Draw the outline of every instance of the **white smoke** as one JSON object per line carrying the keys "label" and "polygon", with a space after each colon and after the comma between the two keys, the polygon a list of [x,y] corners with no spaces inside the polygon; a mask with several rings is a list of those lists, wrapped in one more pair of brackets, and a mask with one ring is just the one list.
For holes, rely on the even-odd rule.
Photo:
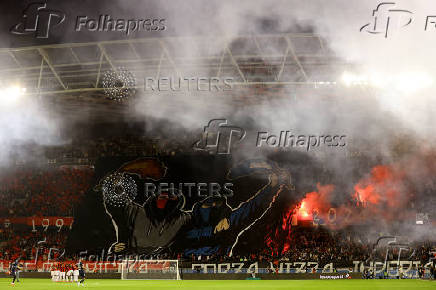
{"label": "white smoke", "polygon": [[1,90],[0,97],[0,165],[4,165],[15,162],[42,161],[43,153],[40,146],[49,145],[58,145],[62,143],[60,131],[60,120],[50,113],[39,103],[37,98],[17,92],[18,88]]}
{"label": "white smoke", "polygon": [[[436,4],[430,1],[398,1],[393,8],[413,11],[411,25],[400,27],[409,15],[400,18],[387,11],[378,18],[392,16],[388,39],[381,34],[372,34],[365,31],[359,31],[362,26],[375,20],[371,14],[380,2],[374,1],[275,1],[240,1],[236,4],[230,1],[212,2],[210,9],[205,9],[195,0],[191,4],[179,9],[161,8],[168,14],[168,21],[175,30],[176,36],[189,34],[195,37],[202,36],[205,42],[211,41],[215,46],[209,47],[209,52],[223,53],[225,42],[228,46],[241,35],[261,35],[269,32],[263,23],[272,20],[274,32],[291,32],[306,27],[326,40],[327,47],[331,48],[338,57],[355,66],[355,71],[349,72],[357,76],[362,76],[376,84],[368,91],[357,93],[345,89],[336,93],[346,98],[348,93],[357,95],[359,108],[355,108],[352,103],[347,101],[349,106],[343,111],[356,111],[364,117],[371,114],[384,118],[384,114],[392,119],[392,124],[381,125],[393,127],[396,122],[403,127],[419,132],[422,136],[432,138],[429,130],[434,120],[434,109],[432,94],[434,86],[436,59],[431,57],[435,41],[432,31],[424,31],[426,16],[436,12]],[[330,129],[338,124],[340,130],[355,131],[365,127],[365,120],[343,115],[333,110],[326,109],[321,102],[309,100],[303,113],[286,99],[280,101],[266,102],[252,110],[241,106],[235,110],[241,115],[246,115],[260,122],[261,127],[268,124],[279,131],[289,128],[289,121],[293,126],[318,131]],[[210,119],[228,113],[228,107],[234,108],[233,99],[210,93],[200,97],[190,93],[183,95],[160,93],[145,95],[141,105],[135,107],[142,116],[168,119],[177,124],[186,124],[186,126],[200,127]],[[177,55],[188,58],[201,53],[195,41],[178,42]],[[191,77],[195,68],[190,67],[189,70],[180,72],[182,76]],[[272,42],[268,49],[274,51],[280,49]],[[283,89],[283,95],[290,96],[294,93]],[[382,31],[383,23],[379,19],[380,24],[378,29]],[[337,119],[335,123],[331,123],[332,115]],[[285,118],[276,118],[281,115],[291,117]],[[304,98],[309,94],[302,94],[299,98]],[[336,80],[341,84],[342,78]],[[199,63],[198,72],[202,68]],[[423,87],[421,82],[427,82]]]}
{"label": "white smoke", "polygon": [[[261,36],[266,34],[298,32],[305,31],[319,35],[325,42],[326,49],[331,50],[336,57],[351,65],[352,69],[336,76],[337,87],[333,89],[304,89],[282,88],[281,98],[259,98],[255,93],[239,95],[240,103],[234,102],[236,97],[225,97],[221,94],[205,93],[200,96],[194,93],[180,94],[145,94],[135,108],[135,113],[149,120],[156,119],[169,121],[175,125],[199,131],[210,119],[227,117],[231,123],[278,134],[281,130],[296,130],[305,134],[339,133],[349,135],[349,145],[353,148],[364,148],[371,158],[381,155],[381,162],[389,164],[393,160],[392,143],[398,136],[407,136],[406,140],[410,144],[427,144],[434,148],[435,137],[432,133],[436,110],[436,102],[433,95],[436,82],[436,58],[432,57],[436,43],[434,22],[425,29],[427,16],[436,15],[436,2],[427,0],[407,1],[397,1],[388,8],[411,12],[398,12],[385,10],[378,14],[378,34],[370,33],[374,24],[373,12],[381,2],[377,1],[336,0],[324,1],[221,1],[211,5],[211,9],[205,9],[199,2],[193,1],[176,11],[165,7],[169,22],[176,27],[175,36],[185,35],[202,36],[225,41],[209,49],[220,55],[226,49],[223,45],[238,41],[240,36]],[[323,163],[338,174],[351,189],[356,180],[352,178],[353,164],[346,163],[343,157],[327,156]],[[198,54],[199,49],[193,41],[179,42],[178,53],[187,57]],[[386,17],[391,17],[387,38],[384,33]],[[268,50],[283,53],[271,40]],[[244,147],[241,154],[253,155],[254,149]],[[189,71],[181,71],[182,75],[189,77],[195,69],[191,67]],[[424,178],[417,178],[416,183],[424,182]],[[403,27],[410,17],[411,23]],[[416,233],[417,240],[422,235]],[[326,79],[333,77],[327,74]]]}
{"label": "white smoke", "polygon": [[[365,141],[370,149],[379,150],[389,158],[389,140],[391,136],[405,133],[433,144],[434,138],[432,131],[435,120],[436,106],[433,94],[436,83],[436,59],[433,55],[436,27],[431,22],[425,31],[427,16],[436,15],[436,2],[431,0],[395,1],[394,9],[406,10],[412,12],[393,16],[388,35],[368,33],[368,29],[359,30],[365,25],[374,21],[372,14],[380,1],[335,0],[329,1],[314,0],[306,1],[263,1],[257,0],[225,1],[185,1],[177,7],[173,1],[154,2],[152,12],[149,6],[140,5],[141,1],[133,1],[131,6],[127,7],[125,1],[118,1],[109,9],[114,13],[121,11],[125,14],[148,16],[152,14],[166,18],[169,30],[162,32],[161,36],[181,37],[188,36],[193,38],[177,42],[171,50],[178,54],[172,58],[179,70],[179,75],[172,75],[173,71],[161,71],[161,77],[214,77],[217,70],[204,71],[205,63],[199,62],[183,65],[199,55],[215,56],[217,64],[223,55],[227,60],[229,47],[243,36],[257,36],[305,31],[319,35],[325,42],[326,49],[331,51],[343,61],[353,65],[353,70],[347,72],[351,77],[370,84],[347,87],[340,75],[336,76],[338,85],[336,89],[309,89],[281,88],[281,98],[272,98],[253,92],[239,94],[237,89],[228,93],[197,92],[177,93],[162,92],[146,93],[138,91],[138,101],[132,106],[130,114],[146,121],[150,129],[159,128],[161,120],[179,127],[199,132],[211,119],[228,118],[230,123],[244,127],[248,125],[256,130],[267,130],[277,134],[283,130],[296,130],[305,134],[321,134],[330,132],[360,137],[350,141],[351,146],[361,147]],[[7,159],[16,145],[24,143],[55,144],[59,141],[60,120],[54,117],[32,100],[18,106],[0,108],[0,162]],[[271,41],[265,48],[270,52],[283,53],[282,48]],[[338,160],[332,163],[340,173],[345,169]],[[396,12],[386,11],[378,16],[380,20]],[[249,47],[241,47],[242,52],[252,53]],[[409,17],[413,20],[409,25],[401,27]],[[147,76],[138,75],[138,82]],[[99,34],[95,33],[95,41],[99,40]],[[165,65],[171,67],[171,63],[165,60]],[[105,12],[103,5],[98,11]]]}

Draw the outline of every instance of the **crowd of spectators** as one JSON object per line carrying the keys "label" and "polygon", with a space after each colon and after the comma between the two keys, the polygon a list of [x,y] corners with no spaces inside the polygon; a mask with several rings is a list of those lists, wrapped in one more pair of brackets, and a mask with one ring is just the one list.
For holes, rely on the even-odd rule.
{"label": "crowd of spectators", "polygon": [[[185,256],[180,253],[163,253],[141,257],[144,259],[152,259],[156,260],[169,259],[177,259],[185,263],[232,263],[236,262],[251,263],[258,262],[260,268],[266,268],[273,263],[277,265],[282,262],[316,262],[320,268],[331,262],[337,268],[349,268],[354,266],[353,261],[359,261],[363,262],[374,261],[384,262],[386,258],[390,261],[398,259],[399,252],[397,247],[381,247],[344,238],[344,233],[339,231],[328,234],[306,228],[300,229],[294,232],[295,238],[286,251],[279,255],[271,255],[266,248],[255,253],[247,254],[237,254],[231,257],[227,255],[195,255]],[[62,254],[67,242],[69,230],[65,229],[61,231],[53,230],[31,232],[27,231],[15,231],[11,229],[0,229],[0,260],[13,260],[20,256],[23,260],[38,261],[56,260]],[[410,250],[406,255],[401,255],[401,260],[421,261],[423,265],[435,258],[434,253],[436,244],[428,242],[421,242],[409,246]],[[69,257],[77,260],[79,256]]]}
{"label": "crowd of spectators", "polygon": [[139,136],[130,136],[126,137],[108,137],[87,140],[83,139],[78,143],[74,141],[69,145],[46,147],[44,155],[53,166],[32,166],[25,163],[21,163],[2,171],[0,175],[0,260],[4,259],[8,260],[20,257],[27,260],[35,259],[38,251],[38,259],[47,260],[50,248],[57,248],[64,249],[68,234],[67,228],[58,232],[57,228],[46,230],[39,228],[32,231],[28,224],[23,228],[12,226],[14,218],[73,217],[75,205],[79,203],[92,184],[94,172],[94,164],[96,160],[107,157],[158,156],[173,155],[188,149],[186,140],[163,138],[150,139]]}
{"label": "crowd of spectators", "polygon": [[366,260],[370,251],[370,246],[367,244],[357,242],[349,237],[347,237],[341,232],[336,232],[332,233],[325,231],[306,229],[304,230],[296,230],[291,235],[291,239],[287,246],[287,250],[280,256],[280,260],[297,262],[302,261],[312,261],[317,262],[320,264],[326,264],[332,262],[339,266],[352,264],[352,260]]}
{"label": "crowd of spectators", "polygon": [[[0,259],[10,260],[19,257],[29,260],[47,260],[50,248],[65,248],[68,232],[68,226],[58,227],[54,225],[44,227],[40,225],[29,225],[25,218],[74,217],[74,208],[84,196],[91,185],[93,177],[93,170],[89,167],[77,167],[43,168],[23,169],[17,168],[0,175],[0,218],[2,222],[0,226]],[[53,257],[59,253],[52,252]]]}
{"label": "crowd of spectators", "polygon": [[15,217],[38,216],[71,216],[73,207],[84,195],[90,186],[93,178],[93,169],[86,167],[78,168],[44,169],[18,169],[0,176],[0,217],[6,217],[11,218]]}
{"label": "crowd of spectators", "polygon": [[[73,143],[69,146],[62,146],[50,149],[46,155],[50,160],[57,160],[58,166],[54,168],[36,168],[28,169],[16,168],[0,175],[0,218],[57,216],[61,217],[74,216],[74,205],[78,203],[90,187],[93,179],[93,162],[99,158],[123,156],[164,156],[193,151],[192,141],[201,136],[186,135],[180,139],[180,134],[173,134],[178,137],[172,138],[156,135],[155,139],[145,139],[139,136],[133,136],[126,138],[100,138],[87,141],[83,140],[78,144]],[[275,243],[265,243],[264,249],[255,253],[229,257],[225,255],[197,256],[184,257],[180,254],[162,254],[148,258],[163,259],[183,259],[199,262],[257,261],[268,263],[272,261],[295,262],[305,262],[310,261],[317,262],[321,265],[332,262],[337,266],[349,267],[353,261],[365,261],[369,259],[378,259],[382,261],[388,252],[388,259],[394,259],[398,254],[395,249],[387,252],[385,248],[379,248],[374,251],[374,246],[367,241],[361,241],[354,236],[341,231],[334,232],[323,230],[297,227],[286,240],[285,245],[278,250]],[[4,259],[9,260],[20,256],[24,259],[30,260],[37,259],[47,260],[51,248],[64,249],[68,235],[68,230],[22,231],[12,228],[0,226],[0,260]],[[415,252],[413,259],[425,261],[430,259],[430,248],[435,245],[420,245],[413,245]],[[74,160],[86,159],[90,164],[86,166],[77,165],[66,167],[59,166],[63,161]]]}
{"label": "crowd of spectators", "polygon": [[113,137],[80,140],[80,142],[73,141],[71,145],[57,146],[46,148],[44,154],[50,163],[55,164],[87,164],[91,165],[101,158],[114,157],[129,157],[152,156],[169,156],[181,153],[192,152],[194,140],[199,139],[200,135],[193,134],[189,135],[185,134],[173,134],[174,137],[162,136],[156,133],[154,138],[148,138],[141,136]]}
{"label": "crowd of spectators", "polygon": [[364,241],[357,234],[353,235],[344,231],[329,231],[326,229],[317,229],[304,227],[300,227],[293,231],[291,239],[284,252],[271,251],[267,244],[263,250],[256,253],[237,255],[233,257],[229,257],[224,255],[190,255],[189,260],[194,263],[214,263],[239,262],[258,262],[263,266],[267,265],[271,262],[315,262],[319,265],[325,265],[329,263],[333,263],[335,267],[353,267],[353,261],[377,261],[384,262],[386,259],[390,261],[398,259],[398,255],[401,254],[401,260],[406,260],[421,261],[422,265],[428,262],[435,257],[430,253],[436,249],[436,244],[429,242],[423,242],[413,243],[408,246],[407,251],[405,245],[402,246],[402,253],[399,253],[399,247],[393,246],[385,246],[375,245],[374,242]]}
{"label": "crowd of spectators", "polygon": [[62,231],[51,230],[47,231],[19,231],[12,229],[4,229],[0,229],[0,260],[4,260],[8,261],[16,259],[20,257],[22,260],[39,261],[46,261],[49,259],[54,260],[63,255],[68,236],[68,231]]}

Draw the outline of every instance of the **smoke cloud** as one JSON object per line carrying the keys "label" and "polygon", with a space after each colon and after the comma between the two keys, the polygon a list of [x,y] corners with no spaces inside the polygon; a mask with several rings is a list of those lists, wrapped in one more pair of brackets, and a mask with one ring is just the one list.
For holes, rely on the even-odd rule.
{"label": "smoke cloud", "polygon": [[[49,112],[40,102],[27,96],[22,95],[18,96],[16,92],[11,92],[11,90],[3,90],[0,94],[1,101],[0,106],[0,165],[4,166],[8,165],[12,162],[28,162],[26,163],[39,162],[45,159],[44,153],[41,146],[56,145],[60,145],[65,142],[61,136],[62,121],[54,114]],[[8,102],[10,98],[18,98],[18,101]]]}
{"label": "smoke cloud", "polygon": [[[277,134],[281,131],[291,130],[297,134],[338,134],[347,136],[347,146],[342,150],[315,150],[311,152],[298,152],[309,155],[335,176],[329,183],[333,186],[331,202],[344,202],[352,198],[357,184],[367,183],[375,166],[391,166],[415,164],[413,173],[407,172],[408,180],[416,184],[425,184],[435,171],[427,167],[421,175],[419,164],[432,154],[435,138],[432,133],[435,116],[434,81],[436,77],[436,58],[432,57],[436,43],[434,23],[425,29],[426,17],[436,13],[436,3],[429,0],[397,1],[393,9],[401,9],[413,12],[399,16],[387,9],[380,12],[379,19],[392,18],[388,36],[368,32],[374,20],[372,13],[380,2],[376,1],[339,0],[327,1],[251,1],[185,1],[177,5],[172,1],[157,1],[145,6],[142,1],[130,1],[127,8],[125,1],[113,1],[110,8],[96,7],[96,11],[118,13],[125,15],[156,15],[167,20],[168,29],[158,36],[173,38],[155,38],[155,42],[162,40],[168,48],[170,59],[165,58],[158,76],[173,78],[239,76],[235,66],[218,71],[219,62],[231,63],[242,59],[233,59],[229,52],[240,55],[249,55],[254,61],[281,68],[268,55],[292,58],[292,54],[284,51],[282,42],[272,38],[268,42],[264,36],[304,32],[320,36],[322,43],[318,61],[334,58],[336,62],[347,63],[334,73],[324,72],[318,65],[307,74],[308,82],[337,82],[334,86],[310,85],[279,86],[272,95],[262,88],[252,89],[237,84],[228,92],[195,91],[171,92],[152,92],[139,90],[127,114],[144,121],[148,132],[170,128],[166,133],[174,139],[185,138],[186,134],[200,134],[210,119],[225,118],[231,123],[247,130],[246,146],[235,152],[235,161],[260,155],[251,136],[260,130]],[[62,122],[30,100],[25,107],[0,108],[0,151],[0,162],[5,161],[17,144],[34,142],[43,145],[60,143],[59,132]],[[400,197],[383,190],[377,192],[380,200],[401,198],[400,206],[405,208],[409,205],[403,197],[411,192],[408,186],[400,188]],[[311,183],[315,192],[318,177],[301,176],[300,183]],[[413,192],[419,197],[428,198],[425,187]],[[259,151],[267,158],[277,149],[272,148]],[[298,171],[298,164],[285,164],[292,171]],[[378,214],[379,219],[388,222],[393,218]],[[139,85],[147,75],[136,75]],[[424,205],[419,210],[431,212],[431,208]],[[257,36],[260,43],[248,45]],[[403,186],[402,181],[394,179],[396,185]],[[285,150],[282,154],[293,154],[293,150]],[[95,41],[101,40],[99,34],[95,32]],[[211,57],[216,67],[209,66]],[[350,153],[359,157],[350,160]],[[307,192],[301,192],[299,197],[303,198]],[[412,22],[404,27],[410,17]],[[241,37],[249,37],[242,42]]]}
{"label": "smoke cloud", "polygon": [[[436,60],[430,56],[436,41],[431,31],[425,29],[426,16],[436,13],[436,4],[426,1],[397,1],[393,9],[403,9],[413,12],[406,15],[398,16],[387,10],[381,12],[378,19],[391,17],[392,21],[388,36],[370,33],[361,28],[366,24],[373,25],[374,18],[372,14],[380,2],[374,1],[312,1],[308,2],[286,1],[239,1],[238,5],[225,1],[211,5],[210,10],[202,9],[200,4],[195,2],[174,12],[167,7],[163,7],[175,28],[175,36],[201,35],[206,42],[214,44],[207,47],[209,54],[226,55],[227,47],[237,47],[240,54],[253,54],[252,47],[238,45],[241,36],[254,37],[272,33],[310,32],[318,35],[323,39],[326,51],[350,65],[350,71],[339,71],[334,77],[338,87],[334,89],[316,87],[306,88],[287,86],[279,88],[280,97],[262,98],[253,90],[240,92],[246,102],[237,105],[231,94],[196,93],[178,94],[144,94],[135,106],[134,113],[150,120],[165,120],[184,130],[200,133],[209,120],[215,118],[226,118],[232,123],[256,132],[266,131],[278,134],[281,130],[291,130],[304,134],[343,134],[348,136],[347,149],[342,151],[308,152],[335,174],[338,182],[332,192],[332,202],[351,200],[357,185],[371,178],[376,166],[392,166],[396,168],[398,164],[419,163],[432,154],[434,139],[431,127],[435,120],[434,85]],[[387,187],[402,187],[396,190],[379,190],[381,200],[394,202],[398,207],[388,206],[394,215],[399,213],[394,208],[408,212],[408,222],[413,221],[413,212],[422,211],[432,212],[431,208],[424,205],[411,211],[408,197],[412,191],[420,198],[429,198],[424,185],[416,192],[405,186],[402,180],[396,179]],[[205,53],[195,41],[180,41],[177,47],[178,55],[187,58]],[[424,173],[405,178],[415,184],[427,184],[433,169],[427,168]],[[393,217],[387,216],[377,207],[371,207],[379,225],[392,223]],[[253,147],[248,146],[236,153],[236,158],[247,158],[259,153],[254,146],[255,142],[250,141]],[[268,51],[283,55],[283,48],[272,41],[263,46]],[[308,79],[314,81],[331,81],[333,75],[321,72]],[[194,71],[202,71],[200,63],[197,70],[195,66],[181,72],[182,76],[190,77]],[[351,79],[361,83],[356,85],[347,83],[347,73],[353,75]],[[347,156],[356,152],[361,157],[348,161]],[[257,58],[268,64],[269,60],[258,54]],[[403,27],[409,17],[413,18],[411,23]],[[265,149],[264,153],[267,157],[272,152]],[[311,180],[315,191],[317,180]],[[204,76],[214,76],[213,71]]]}

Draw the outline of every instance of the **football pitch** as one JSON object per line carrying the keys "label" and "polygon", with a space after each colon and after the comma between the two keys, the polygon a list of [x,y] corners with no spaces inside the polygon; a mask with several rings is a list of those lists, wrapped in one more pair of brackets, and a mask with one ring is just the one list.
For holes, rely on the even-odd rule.
{"label": "football pitch", "polygon": [[300,290],[304,289],[341,290],[362,290],[395,289],[415,290],[416,289],[436,289],[436,281],[418,280],[210,280],[206,281],[194,280],[168,281],[144,280],[126,281],[121,280],[97,279],[87,280],[84,287],[79,287],[74,283],[55,283],[45,279],[27,279],[23,278],[20,282],[15,284],[15,286],[11,286],[10,279],[0,279],[0,289],[9,289],[14,288],[34,290],[59,289],[76,289],[80,288],[99,289],[140,289],[173,290],[177,289],[196,290],[229,290],[233,289],[242,290],[296,289]]}

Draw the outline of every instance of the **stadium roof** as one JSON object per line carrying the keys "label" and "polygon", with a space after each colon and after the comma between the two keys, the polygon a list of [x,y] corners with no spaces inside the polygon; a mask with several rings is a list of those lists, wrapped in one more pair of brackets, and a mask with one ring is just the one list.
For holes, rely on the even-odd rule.
{"label": "stadium roof", "polygon": [[[105,71],[122,67],[131,71],[137,75],[153,77],[183,74],[201,76],[234,77],[238,85],[261,84],[299,84],[304,85],[333,80],[337,68],[344,65],[343,61],[339,60],[325,47],[321,38],[312,34],[288,34],[284,35],[242,36],[229,42],[219,38],[187,38],[183,37],[135,39],[84,43],[74,43],[0,49],[0,75],[4,83],[18,81],[32,93],[47,94],[62,94],[91,91],[101,91],[101,76]],[[186,51],[179,51],[179,47],[186,47],[182,42],[189,42],[192,47],[198,48],[191,57],[186,57]]]}
{"label": "stadium roof", "polygon": [[[233,77],[233,86],[243,86],[262,85],[273,86],[278,85],[314,87],[336,81],[348,64],[335,56],[320,37],[314,34],[302,33],[268,35],[242,36],[229,41],[224,38],[214,37],[168,37],[77,43],[56,44],[15,48],[0,48],[0,77],[2,86],[17,83],[26,88],[29,95],[38,95],[42,98],[49,99],[63,105],[67,103],[73,105],[64,109],[69,110],[82,106],[85,101],[87,107],[105,105],[105,110],[119,106],[119,104],[107,99],[103,93],[102,78],[104,73],[121,67],[133,73],[136,77],[136,89],[144,91],[144,77],[157,78],[161,76]],[[193,51],[185,51],[188,46]]]}

